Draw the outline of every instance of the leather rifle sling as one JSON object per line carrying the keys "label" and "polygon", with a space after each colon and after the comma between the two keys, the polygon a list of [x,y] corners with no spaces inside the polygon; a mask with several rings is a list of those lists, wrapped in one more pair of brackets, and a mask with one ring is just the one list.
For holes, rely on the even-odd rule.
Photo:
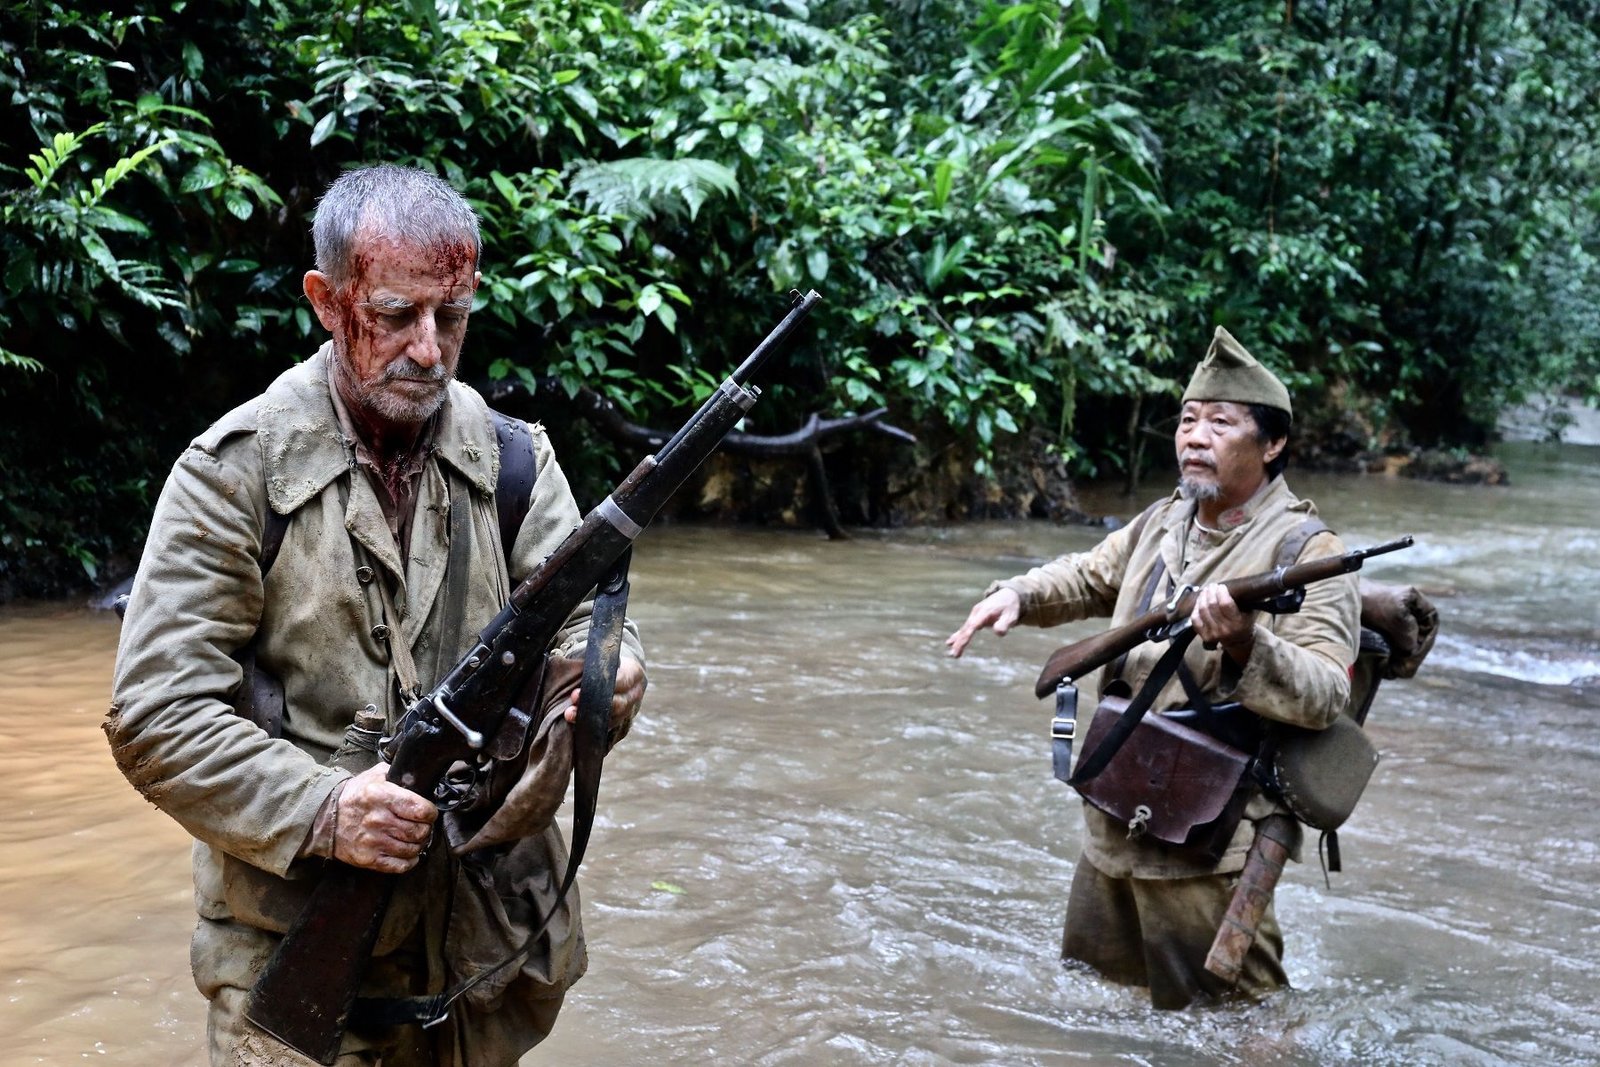
{"label": "leather rifle sling", "polygon": [[1170,646],[1157,663],[1138,692],[1093,752],[1087,752],[1067,784],[1077,787],[1087,782],[1100,774],[1130,736],[1181,663],[1189,645],[1197,635],[1193,629],[1185,627],[1182,632],[1172,638]]}
{"label": "leather rifle sling", "polygon": [[587,640],[576,721],[573,731],[574,820],[567,867],[555,901],[515,951],[437,995],[401,998],[358,998],[351,1012],[351,1020],[369,1028],[417,1023],[427,1027],[444,1021],[452,1004],[475,986],[506,967],[524,960],[568,896],[591,835],[603,762],[605,753],[629,589],[627,574],[631,558],[631,547],[620,556],[610,573],[596,589]]}

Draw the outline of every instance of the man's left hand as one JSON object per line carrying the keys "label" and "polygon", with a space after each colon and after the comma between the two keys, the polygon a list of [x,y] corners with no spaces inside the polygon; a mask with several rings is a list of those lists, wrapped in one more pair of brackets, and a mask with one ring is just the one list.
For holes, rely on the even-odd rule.
{"label": "man's left hand", "polygon": [[[646,677],[642,664],[624,654],[619,661],[611,710],[610,735],[613,743],[625,736],[637,714],[646,690]],[[570,723],[576,721],[579,690],[573,689],[564,718]]]}
{"label": "man's left hand", "polygon": [[1226,587],[1219,582],[1203,586],[1197,595],[1190,619],[1193,628],[1207,648],[1222,647],[1229,656],[1241,664],[1246,663],[1253,648],[1256,612],[1241,610]]}

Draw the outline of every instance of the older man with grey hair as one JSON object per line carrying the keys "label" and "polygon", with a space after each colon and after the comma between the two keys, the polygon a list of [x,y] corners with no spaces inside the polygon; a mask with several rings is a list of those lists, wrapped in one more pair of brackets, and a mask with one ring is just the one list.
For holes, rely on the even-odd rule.
{"label": "older man with grey hair", "polygon": [[[361,994],[379,1000],[437,993],[514,952],[553,905],[566,854],[548,803],[502,818],[496,841],[450,832],[431,801],[389,782],[369,739],[396,723],[407,693],[447,671],[521,580],[579,523],[579,512],[543,429],[500,417],[455,377],[479,277],[479,222],[469,204],[443,181],[419,170],[383,165],[347,173],[332,183],[316,210],[316,268],[304,275],[304,293],[331,340],[254,399],[224,416],[182,453],[161,493],[125,619],[106,729],[119,767],[140,792],[192,834],[197,923],[191,954],[197,986],[208,999],[212,1064],[307,1063],[244,1019],[246,993],[329,863],[343,863],[399,876]],[[440,1026],[353,1021],[336,1062],[404,1067],[489,1067],[512,1064],[550,1031],[566,989],[586,968],[575,894],[559,907],[525,958],[470,989]],[[614,731],[624,733],[644,695],[643,651],[630,622],[612,711]],[[531,482],[523,512],[496,502],[504,465],[515,462]],[[590,605],[570,617],[554,651],[575,658],[586,640]],[[550,728],[559,730],[577,695],[565,689],[550,695]],[[554,743],[527,755],[532,774]]]}

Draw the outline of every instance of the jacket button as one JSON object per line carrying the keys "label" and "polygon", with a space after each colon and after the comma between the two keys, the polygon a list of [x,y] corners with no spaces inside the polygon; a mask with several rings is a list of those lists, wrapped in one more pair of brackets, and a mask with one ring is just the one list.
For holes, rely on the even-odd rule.
{"label": "jacket button", "polygon": [[371,636],[376,640],[381,642],[387,640],[390,632],[387,625],[381,623],[374,626],[371,631]]}
{"label": "jacket button", "polygon": [[372,568],[368,566],[361,566],[356,571],[356,577],[361,584],[368,584],[374,579],[374,572]]}

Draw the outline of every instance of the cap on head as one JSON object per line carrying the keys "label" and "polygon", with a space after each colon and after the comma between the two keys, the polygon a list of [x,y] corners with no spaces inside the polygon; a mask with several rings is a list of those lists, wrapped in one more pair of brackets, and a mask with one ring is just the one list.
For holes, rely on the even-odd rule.
{"label": "cap on head", "polygon": [[1204,358],[1197,367],[1182,397],[1182,401],[1228,401],[1244,404],[1257,404],[1278,409],[1293,415],[1288,390],[1274,374],[1262,365],[1226,330],[1219,326]]}

